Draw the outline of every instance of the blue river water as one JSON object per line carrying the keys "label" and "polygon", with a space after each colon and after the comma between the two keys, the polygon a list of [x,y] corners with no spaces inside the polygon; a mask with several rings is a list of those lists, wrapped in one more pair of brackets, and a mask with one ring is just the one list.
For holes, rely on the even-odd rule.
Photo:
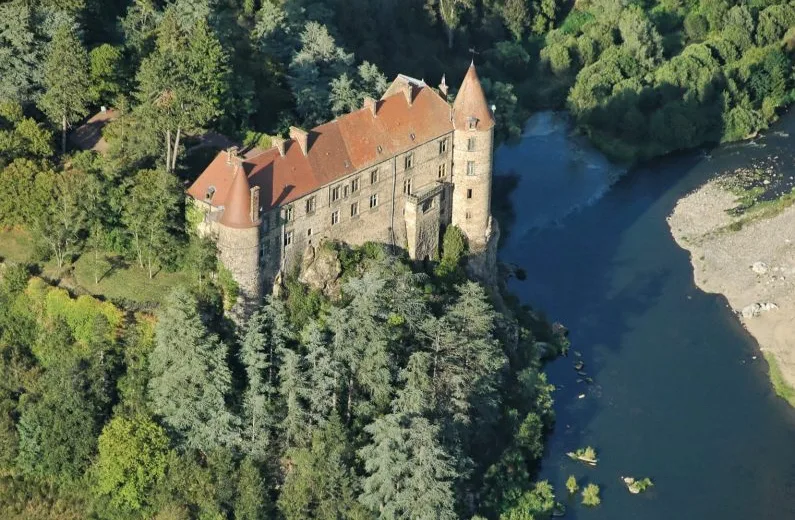
{"label": "blue river water", "polygon": [[[773,393],[758,346],[737,321],[722,296],[704,293],[695,287],[688,253],[676,246],[665,221],[679,198],[721,172],[751,165],[774,155],[782,157],[782,168],[794,171],[795,113],[788,114],[765,135],[749,142],[671,157],[627,171],[613,165],[571,131],[564,116],[547,112],[531,118],[519,143],[499,148],[495,162],[496,174],[513,175],[519,181],[510,193],[510,204],[495,198],[495,215],[508,215],[500,259],[523,267],[529,275],[525,281],[512,281],[509,288],[524,301],[544,310],[550,319],[564,323],[571,330],[572,350],[580,351],[593,385],[577,381],[573,352],[547,366],[550,382],[556,385],[557,425],[549,439],[540,477],[551,481],[567,509],[567,519],[705,519],[728,520],[795,519],[795,411]],[[597,509],[581,506],[579,496],[567,500],[564,482],[573,473],[582,485],[590,481],[600,486],[602,503]],[[568,459],[564,453],[588,445],[596,447],[600,463],[591,469]],[[655,485],[645,494],[631,495],[620,480],[620,476],[651,477]]]}

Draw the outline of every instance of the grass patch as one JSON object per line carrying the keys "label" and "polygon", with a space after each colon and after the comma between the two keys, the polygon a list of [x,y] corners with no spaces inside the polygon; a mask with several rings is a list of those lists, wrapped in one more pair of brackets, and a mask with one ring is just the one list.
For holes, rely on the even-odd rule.
{"label": "grass patch", "polygon": [[754,203],[745,209],[743,213],[739,218],[723,228],[723,230],[734,231],[739,231],[746,225],[758,220],[768,219],[776,216],[786,209],[795,204],[795,187],[793,190],[776,199],[763,201]]}
{"label": "grass patch", "polygon": [[795,390],[785,379],[778,364],[778,362],[773,355],[767,352],[763,352],[763,354],[768,363],[769,369],[769,377],[770,379],[776,394],[788,402],[791,406],[795,406]]}
{"label": "grass patch", "polygon": [[174,273],[161,270],[150,280],[146,269],[142,269],[133,262],[129,262],[117,255],[106,255],[108,266],[103,273],[98,283],[95,283],[93,262],[90,253],[80,257],[72,264],[68,264],[59,270],[54,259],[42,264],[34,260],[34,247],[33,240],[25,230],[0,230],[0,258],[5,261],[37,264],[44,277],[77,294],[88,294],[102,297],[128,307],[131,302],[135,306],[149,306],[160,304],[175,286],[191,284],[190,276],[180,272]]}
{"label": "grass patch", "polygon": [[18,263],[25,263],[30,262],[33,256],[34,248],[33,240],[28,233],[20,229],[0,229],[0,260]]}

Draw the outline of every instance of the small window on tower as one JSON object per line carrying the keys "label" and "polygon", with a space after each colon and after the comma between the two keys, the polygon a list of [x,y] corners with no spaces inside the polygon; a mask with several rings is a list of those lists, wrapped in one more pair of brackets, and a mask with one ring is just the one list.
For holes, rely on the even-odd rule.
{"label": "small window on tower", "polygon": [[468,161],[467,164],[466,171],[468,176],[474,176],[475,174],[475,162],[473,161]]}
{"label": "small window on tower", "polygon": [[443,163],[439,165],[438,170],[438,177],[441,178],[445,177],[446,175],[446,163]]}
{"label": "small window on tower", "polygon": [[414,163],[414,153],[410,153],[405,156],[405,169],[410,169],[413,167]]}
{"label": "small window on tower", "polygon": [[468,119],[468,127],[471,131],[472,130],[476,129],[477,124],[477,120],[475,117],[471,117],[469,118]]}
{"label": "small window on tower", "polygon": [[471,219],[471,212],[467,211],[465,214],[465,218],[468,220],[469,219]]}
{"label": "small window on tower", "polygon": [[307,237],[311,237],[312,235],[312,228],[308,228],[307,231]]}
{"label": "small window on tower", "polygon": [[474,137],[470,137],[467,141],[467,150],[470,151],[474,151],[475,149],[475,139]]}
{"label": "small window on tower", "polygon": [[470,189],[467,189],[466,196],[467,194],[467,199],[471,199],[473,195],[473,191],[470,187]]}
{"label": "small window on tower", "polygon": [[214,195],[216,191],[216,190],[215,186],[210,186],[207,188],[206,197],[205,195],[206,200],[211,200]]}

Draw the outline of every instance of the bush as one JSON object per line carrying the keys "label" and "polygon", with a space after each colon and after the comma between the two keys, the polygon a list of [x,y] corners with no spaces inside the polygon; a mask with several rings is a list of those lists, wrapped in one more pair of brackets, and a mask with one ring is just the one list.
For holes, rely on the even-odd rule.
{"label": "bush", "polygon": [[700,41],[704,39],[709,30],[708,23],[705,17],[698,13],[691,13],[684,19],[684,29],[689,39],[693,41]]}
{"label": "bush", "polygon": [[597,484],[590,483],[583,489],[582,496],[582,504],[588,506],[593,507],[598,506],[601,502],[599,495],[600,490]]}
{"label": "bush", "polygon": [[570,475],[566,481],[566,487],[570,494],[575,494],[579,489],[579,487],[575,476],[574,475]]}

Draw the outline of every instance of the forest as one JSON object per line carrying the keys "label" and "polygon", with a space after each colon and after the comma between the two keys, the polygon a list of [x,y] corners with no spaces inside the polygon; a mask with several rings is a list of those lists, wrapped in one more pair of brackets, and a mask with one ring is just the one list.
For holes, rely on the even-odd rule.
{"label": "forest", "polygon": [[[473,59],[496,114],[498,142],[519,138],[525,119],[535,110],[568,110],[577,129],[614,159],[633,163],[680,150],[750,137],[767,128],[795,97],[795,3],[772,0],[581,0],[8,0],[0,5],[0,279],[0,517],[11,519],[499,518],[520,520],[548,518],[556,504],[550,485],[534,481],[545,435],[554,424],[550,387],[541,371],[543,361],[564,349],[567,341],[534,311],[493,295],[467,279],[461,263],[465,245],[452,227],[438,265],[419,267],[373,243],[355,250],[335,244],[346,275],[339,295],[330,298],[288,276],[285,290],[238,327],[223,313],[236,299],[236,285],[215,258],[214,246],[195,232],[195,215],[185,207],[184,189],[216,152],[212,136],[264,147],[293,124],[307,128],[361,106],[364,96],[379,96],[398,72],[456,86]],[[69,135],[103,106],[117,115],[102,131],[104,151],[79,150]]]}
{"label": "forest", "polygon": [[5,519],[152,518],[160,519],[365,518],[533,518],[550,513],[555,503],[550,486],[532,483],[532,474],[543,452],[543,436],[553,425],[551,387],[540,370],[542,361],[566,347],[565,337],[526,307],[498,313],[484,289],[464,276],[462,241],[451,231],[445,256],[433,271],[419,270],[375,243],[356,249],[334,244],[344,269],[340,296],[329,297],[291,278],[286,294],[270,298],[239,330],[225,317],[219,293],[209,284],[174,289],[155,314],[130,311],[87,295],[75,297],[31,274],[23,265],[8,265],[0,271],[0,349],[3,378],[0,389],[0,514]]}

